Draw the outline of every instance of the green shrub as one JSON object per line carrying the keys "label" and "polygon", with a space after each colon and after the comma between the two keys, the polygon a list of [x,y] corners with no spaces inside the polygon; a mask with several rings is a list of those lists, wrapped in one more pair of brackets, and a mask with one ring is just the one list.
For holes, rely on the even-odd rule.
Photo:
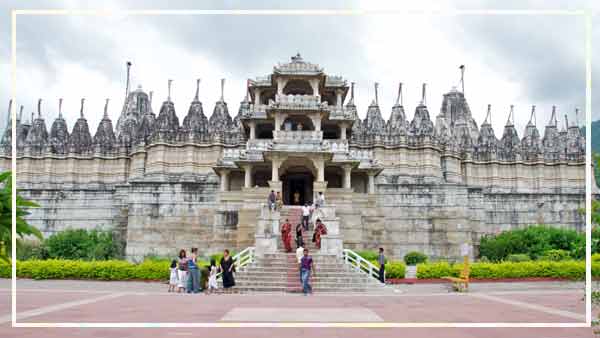
{"label": "green shrub", "polygon": [[48,259],[48,253],[46,248],[42,242],[37,240],[23,240],[17,239],[17,260],[43,259]]}
{"label": "green shrub", "polygon": [[375,263],[378,259],[379,254],[378,251],[372,250],[364,250],[355,252],[363,258],[369,261],[375,261]]}
{"label": "green shrub", "polygon": [[[478,263],[470,264],[470,278],[477,278],[495,279],[506,278],[522,278],[541,277],[562,278],[574,280],[580,280],[584,279],[585,273],[585,262],[581,261],[563,261],[559,262],[545,261],[531,261],[527,262]],[[451,264],[444,262],[439,263],[429,263],[419,264],[417,268],[417,278],[423,279],[434,278],[440,278],[448,276],[458,276],[462,268],[462,264]],[[593,264],[592,269],[593,276],[600,277],[600,264]]]}
{"label": "green shrub", "polygon": [[600,253],[594,253],[596,254],[592,254],[591,259],[592,262],[600,262]]}
{"label": "green shrub", "polygon": [[57,259],[80,260],[108,260],[122,257],[122,249],[123,247],[117,239],[114,233],[105,231],[96,230],[74,229],[67,229],[56,233],[45,239],[43,244],[47,250],[48,258]]}
{"label": "green shrub", "polygon": [[404,256],[404,262],[408,265],[416,265],[420,263],[424,263],[427,261],[427,257],[425,254],[418,252],[413,251],[408,253]]}
{"label": "green shrub", "polygon": [[402,262],[396,261],[392,261],[394,262],[388,262],[385,267],[385,271],[386,277],[387,278],[401,279],[405,277],[405,271],[406,267],[404,263]]}
{"label": "green shrub", "polygon": [[522,262],[529,261],[532,259],[526,254],[511,254],[507,256],[506,261],[511,262]]}
{"label": "green shrub", "polygon": [[540,260],[551,261],[560,261],[569,260],[570,256],[568,252],[564,250],[556,249],[552,249],[554,250],[549,250],[545,252],[543,256],[539,257]]}
{"label": "green shrub", "polygon": [[496,262],[505,260],[509,254],[528,254],[532,259],[536,259],[549,250],[558,249],[567,251],[572,258],[577,259],[583,259],[585,251],[585,235],[571,229],[565,229],[543,226],[532,226],[522,229],[506,231],[494,236],[485,236],[481,239],[479,251],[481,256],[486,256],[491,261]]}

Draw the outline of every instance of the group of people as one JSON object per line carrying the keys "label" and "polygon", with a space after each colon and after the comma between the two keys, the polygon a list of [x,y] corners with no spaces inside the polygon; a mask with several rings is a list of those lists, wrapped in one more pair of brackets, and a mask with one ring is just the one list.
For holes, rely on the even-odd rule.
{"label": "group of people", "polygon": [[[286,219],[284,224],[281,225],[281,236],[286,253],[287,252],[292,252],[292,225],[289,221],[289,219]],[[316,219],[315,226],[312,238],[313,243],[314,242],[317,249],[321,249],[321,236],[327,234],[327,229],[320,219]],[[304,227],[303,223],[296,224],[295,231],[296,236],[295,240],[297,249],[305,246],[303,236],[303,232],[308,230],[308,224]]]}
{"label": "group of people", "polygon": [[197,259],[198,255],[198,248],[191,248],[191,255],[188,257],[185,250],[181,249],[177,259],[171,262],[170,271],[169,287],[168,292],[189,293],[199,293],[205,289],[209,293],[213,293],[218,289],[217,278],[217,274],[221,271],[222,283],[225,291],[230,290],[235,284],[234,274],[235,270],[235,260],[231,257],[228,249],[224,250],[223,255],[217,267],[215,258],[211,259],[208,269],[208,279],[206,287],[201,285],[202,275],[202,270],[198,265]]}
{"label": "group of people", "polygon": [[[281,210],[283,203],[282,197],[280,192],[276,192],[272,189],[269,194],[267,200],[270,211],[274,211]],[[316,209],[325,205],[325,197],[323,192],[319,192],[316,197],[314,207]],[[300,205],[300,194],[297,190],[293,195],[293,205]],[[307,207],[310,205],[312,208],[312,203],[307,203],[302,207],[306,206]]]}

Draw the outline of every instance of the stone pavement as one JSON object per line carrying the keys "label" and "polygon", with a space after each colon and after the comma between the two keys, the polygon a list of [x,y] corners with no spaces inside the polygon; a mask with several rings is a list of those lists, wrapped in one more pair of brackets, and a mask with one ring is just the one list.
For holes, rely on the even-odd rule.
{"label": "stone pavement", "polygon": [[[361,322],[365,325],[382,323],[481,322],[498,322],[521,323],[526,322],[575,323],[584,321],[583,284],[547,282],[527,283],[476,283],[469,294],[448,293],[442,284],[401,285],[398,292],[386,295],[344,294],[316,294],[311,296],[277,293],[268,294],[198,295],[168,294],[166,285],[158,283],[70,281],[43,281],[17,280],[17,312],[21,323],[45,322],[96,323],[116,322],[121,323],[215,323],[226,324],[236,322],[271,323],[310,323],[321,325],[328,322],[349,323]],[[10,281],[2,279],[0,283],[0,337],[142,337],[151,335],[155,338],[175,336],[228,337],[311,337],[360,337],[376,333],[376,337],[459,337],[564,338],[594,337],[590,328],[393,328],[262,328],[136,328],[10,328]]]}

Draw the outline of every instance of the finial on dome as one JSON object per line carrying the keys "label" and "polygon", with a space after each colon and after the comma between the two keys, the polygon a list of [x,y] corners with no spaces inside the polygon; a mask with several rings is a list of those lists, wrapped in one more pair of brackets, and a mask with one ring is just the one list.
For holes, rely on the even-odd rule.
{"label": "finial on dome", "polygon": [[19,115],[17,116],[17,120],[20,121],[22,120],[22,115],[24,107],[22,104],[20,107]]}
{"label": "finial on dome", "polygon": [[510,110],[509,115],[507,121],[507,125],[513,125],[514,123],[514,105],[511,104],[510,106]]}
{"label": "finial on dome", "polygon": [[8,120],[10,125],[10,119],[12,118],[10,118],[12,114],[12,106],[13,100],[11,99],[9,100],[8,111]]}
{"label": "finial on dome", "polygon": [[348,104],[354,104],[354,92],[355,82],[351,82],[351,96],[349,101]]}
{"label": "finial on dome", "polygon": [[396,102],[397,105],[403,106],[402,86],[402,82],[400,82],[399,85],[398,94]]}
{"label": "finial on dome", "polygon": [[552,111],[549,123],[549,125],[557,126],[556,108],[556,107],[554,104],[552,107]]}
{"label": "finial on dome", "polygon": [[63,98],[59,98],[59,102],[58,117],[62,119],[62,106]]}
{"label": "finial on dome", "polygon": [[152,105],[153,95],[153,91],[149,91],[149,103],[150,107]]}
{"label": "finial on dome", "polygon": [[81,99],[80,114],[80,118],[84,119],[84,106],[85,98],[83,98]]}
{"label": "finial on dome", "polygon": [[575,109],[575,122],[576,126],[579,126],[579,110],[577,106]]}
{"label": "finial on dome", "polygon": [[[38,101],[38,118],[41,118],[41,104],[42,100],[41,97]],[[32,118],[32,123],[33,121],[33,116]]]}
{"label": "finial on dome", "polygon": [[197,101],[199,100],[199,87],[201,80],[199,77],[196,81],[196,90],[194,100]]}
{"label": "finial on dome", "polygon": [[529,123],[532,123],[532,120],[534,125],[537,125],[536,115],[535,111],[536,107],[536,105],[532,105],[532,108]]}
{"label": "finial on dome", "polygon": [[221,81],[221,94],[220,101],[223,102],[224,102],[224,92],[225,78],[222,78]]}
{"label": "finial on dome", "polygon": [[130,70],[132,63],[129,61],[127,61],[126,64],[127,70],[126,87],[125,99],[127,99],[129,93],[130,79]]}
{"label": "finial on dome", "polygon": [[568,118],[567,114],[564,115],[565,119],[565,128],[568,129],[569,127]]}
{"label": "finial on dome", "polygon": [[463,97],[465,92],[464,85],[464,75],[465,67],[466,66],[462,65],[458,68],[461,70],[461,77],[460,81],[463,95]]}
{"label": "finial on dome", "polygon": [[491,123],[491,104],[488,104],[487,108],[487,112],[484,122],[484,124],[489,123],[487,124]]}
{"label": "finial on dome", "polygon": [[375,104],[378,105],[378,86],[379,86],[378,82],[376,82],[374,83],[375,97]]}
{"label": "finial on dome", "polygon": [[108,108],[109,100],[111,99],[107,98],[106,99],[104,109],[104,116],[103,114],[104,119],[108,119]]}
{"label": "finial on dome", "polygon": [[422,95],[421,104],[424,106],[426,106],[426,83],[423,83],[422,86]]}
{"label": "finial on dome", "polygon": [[171,84],[173,81],[172,79],[168,79],[168,94],[167,101],[171,102]]}
{"label": "finial on dome", "polygon": [[296,55],[291,57],[292,62],[299,62],[303,61],[303,60],[299,52],[298,51]]}

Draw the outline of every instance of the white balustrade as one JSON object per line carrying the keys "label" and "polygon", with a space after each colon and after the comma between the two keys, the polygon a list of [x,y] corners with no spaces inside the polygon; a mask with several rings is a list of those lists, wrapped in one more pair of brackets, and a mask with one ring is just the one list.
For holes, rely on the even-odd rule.
{"label": "white balustrade", "polygon": [[353,251],[349,249],[343,249],[342,257],[345,264],[349,266],[353,269],[357,271],[368,275],[378,280],[379,280],[379,268]]}
{"label": "white balustrade", "polygon": [[[237,254],[232,257],[236,271],[241,269],[247,265],[253,262],[255,258],[255,247],[247,247],[247,248],[243,250]],[[222,272],[217,273],[217,278],[221,278]]]}
{"label": "white balustrade", "polygon": [[323,134],[322,131],[314,131],[310,130],[304,131],[292,131],[278,130],[273,132],[275,142],[286,143],[295,143],[300,142],[317,143],[321,143]]}

